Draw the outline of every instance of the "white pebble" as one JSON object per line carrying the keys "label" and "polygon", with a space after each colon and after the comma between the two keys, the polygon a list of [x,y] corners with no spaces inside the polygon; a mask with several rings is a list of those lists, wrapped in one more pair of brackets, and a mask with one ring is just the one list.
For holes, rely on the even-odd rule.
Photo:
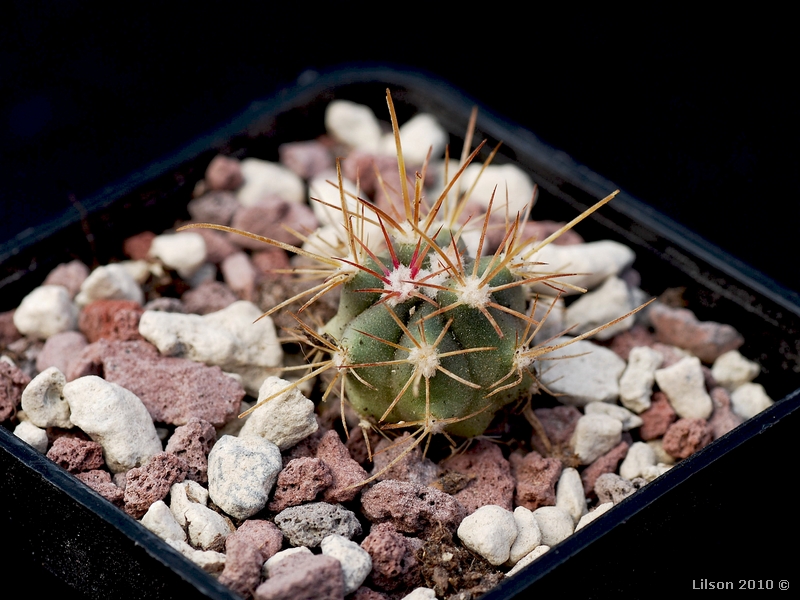
{"label": "white pebble", "polygon": [[187,524],[188,537],[191,544],[204,550],[223,551],[227,536],[234,531],[232,524],[217,512],[199,503],[191,503],[184,513]]}
{"label": "white pebble", "polygon": [[[605,280],[599,287],[581,296],[568,306],[565,312],[565,323],[566,327],[575,326],[570,333],[574,335],[578,335],[604,325],[631,311],[636,307],[634,295],[628,285],[624,280],[612,275]],[[618,334],[631,328],[634,323],[634,316],[630,316],[596,333],[594,337],[599,340],[606,340]]]}
{"label": "white pebble", "polygon": [[661,365],[663,361],[663,354],[647,346],[638,346],[631,349],[629,354],[627,366],[619,381],[621,404],[635,413],[639,414],[651,407],[651,397],[655,380],[655,372]]}
{"label": "white pebble", "polygon": [[186,541],[187,538],[186,533],[182,527],[176,520],[169,507],[165,504],[163,500],[158,500],[150,506],[145,514],[141,519],[141,523],[148,529],[164,540],[172,539],[178,541]]}
{"label": "white pebble", "polygon": [[657,460],[656,455],[652,447],[644,442],[639,441],[633,443],[630,447],[625,458],[621,463],[619,471],[620,476],[626,479],[631,480],[642,476],[648,468],[657,465]]}
{"label": "white pebble", "polygon": [[63,397],[63,389],[66,384],[66,376],[56,367],[49,367],[37,375],[24,389],[21,398],[21,405],[31,423],[41,428],[56,427],[68,429],[73,428],[73,423],[70,417],[70,405]]}
{"label": "white pebble", "polygon": [[746,383],[750,383],[760,373],[761,367],[756,363],[747,359],[737,350],[731,350],[719,356],[714,362],[711,369],[712,375],[717,382],[729,391],[733,391],[738,387]]}
{"label": "white pebble", "polygon": [[306,194],[304,181],[293,172],[281,164],[254,158],[246,158],[240,162],[244,183],[236,193],[239,203],[244,206],[251,206],[270,196],[277,196],[287,202],[304,203]]}
{"label": "white pebble", "polygon": [[349,594],[359,588],[372,570],[372,560],[370,554],[358,544],[338,534],[334,534],[324,537],[320,545],[322,554],[333,557],[341,562],[344,580],[344,595]]}
{"label": "white pebble", "polygon": [[350,147],[368,151],[375,151],[379,148],[382,132],[378,119],[369,107],[345,100],[333,100],[326,108],[324,120],[327,132],[338,141]]}
{"label": "white pebble", "polygon": [[15,427],[13,432],[15,436],[27,443],[39,452],[43,454],[47,451],[48,445],[48,439],[46,430],[38,427],[28,420],[23,420]]}
{"label": "white pebble", "polygon": [[599,505],[592,511],[584,515],[577,524],[575,530],[576,531],[580,529],[604,514],[615,505],[613,502],[608,502]]}
{"label": "white pebble", "polygon": [[528,565],[550,550],[550,547],[546,545],[538,545],[535,549],[518,561],[514,567],[506,573],[506,577],[511,577]]}
{"label": "white pebble", "polygon": [[[431,159],[441,158],[448,142],[448,135],[433,115],[425,113],[419,113],[402,125],[399,129],[404,160],[408,165],[422,165],[430,151]],[[396,145],[393,133],[388,133],[382,137],[381,149],[384,154],[396,156]]]}
{"label": "white pebble", "polygon": [[277,446],[268,440],[257,436],[243,437],[222,436],[215,444],[208,456],[208,489],[210,498],[226,513],[237,519],[246,519],[263,509],[267,502],[269,494],[276,481],[282,466],[280,451]]}
{"label": "white pebble", "polygon": [[744,383],[731,392],[731,404],[733,412],[745,419],[749,419],[772,405],[775,402],[767,395],[765,390],[761,384],[753,383]]}
{"label": "white pebble", "polygon": [[166,540],[166,543],[175,549],[198,566],[207,573],[214,575],[219,575],[224,569],[226,559],[226,555],[221,552],[197,550],[185,542],[173,540]]}
{"label": "white pebble", "polygon": [[517,506],[513,513],[514,518],[517,528],[518,534],[510,549],[510,553],[508,563],[513,565],[536,548],[541,542],[541,533],[539,529],[538,523],[530,510],[521,506]]}
{"label": "white pebble", "polygon": [[[522,215],[534,200],[534,184],[529,174],[516,165],[510,164],[501,165],[497,164],[489,164],[481,174],[482,164],[473,163],[466,168],[461,178],[461,189],[467,191],[474,183],[475,185],[470,196],[470,201],[476,202],[488,208],[489,200],[494,192],[494,199],[491,212],[500,216],[506,215],[506,204],[509,216],[512,222],[518,213]],[[450,171],[449,176],[453,176],[456,171]]]}
{"label": "white pebble", "polygon": [[163,449],[151,417],[141,400],[132,392],[118,385],[104,380],[96,376],[86,376],[67,383],[63,388],[63,396],[69,404],[71,412],[70,418],[72,422],[102,446],[107,465],[112,473],[119,473],[144,464]]}
{"label": "white pebble", "polygon": [[597,414],[581,416],[578,420],[571,441],[571,445],[582,465],[588,465],[620,443],[622,431],[622,425],[620,421],[606,415]]}
{"label": "white pebble", "polygon": [[160,261],[165,267],[175,270],[182,278],[187,279],[191,277],[206,260],[206,245],[203,237],[198,233],[189,231],[170,234],[157,235],[152,241],[149,253],[151,257]]}
{"label": "white pebble", "polygon": [[208,491],[200,484],[191,480],[185,480],[185,481],[173,484],[170,490],[170,510],[177,523],[182,527],[186,527],[186,518],[185,514],[190,505],[196,503],[206,506],[208,499]]}
{"label": "white pebble", "polygon": [[571,515],[565,510],[556,506],[545,506],[534,510],[533,514],[536,519],[542,534],[542,544],[552,547],[570,536],[574,532],[575,523]]}
{"label": "white pebble", "polygon": [[[304,396],[296,387],[295,388],[282,393],[267,401],[252,412],[240,431],[239,437],[255,436],[263,438],[272,442],[282,450],[288,449],[315,432],[318,428],[313,402]],[[272,376],[265,380],[259,391],[258,398],[260,402],[288,387],[291,383],[278,377]]]}
{"label": "white pebble", "polygon": [[140,304],[144,304],[144,294],[137,282],[126,267],[120,264],[113,263],[98,267],[85,279],[75,300],[79,306],[84,306],[95,300],[104,299],[119,299],[132,300]]}
{"label": "white pebble", "polygon": [[593,402],[586,405],[584,408],[584,414],[604,414],[620,421],[624,432],[641,426],[644,423],[640,417],[624,407],[606,402]]}
{"label": "white pebble", "polygon": [[424,587],[420,587],[415,589],[407,595],[403,596],[401,600],[436,600],[436,595],[434,590],[429,588]]}
{"label": "white pebble", "polygon": [[663,463],[667,465],[673,465],[676,459],[666,452],[663,447],[663,440],[659,438],[654,440],[649,440],[647,443],[653,450],[655,454],[657,463]]}
{"label": "white pebble", "polygon": [[682,418],[694,418],[709,419],[713,410],[713,403],[705,388],[705,382],[699,357],[687,356],[670,366],[655,371],[655,380],[661,390],[667,397],[676,414]]}
{"label": "white pebble", "polygon": [[587,513],[588,509],[582,481],[579,472],[574,468],[568,467],[563,469],[556,487],[556,506],[563,509],[570,514],[576,524],[583,515]]}
{"label": "white pebble", "polygon": [[518,534],[516,523],[513,513],[497,505],[484,505],[463,519],[457,530],[458,537],[467,548],[483,557],[493,565],[500,565],[509,560],[511,547]]}
{"label": "white pebble", "polygon": [[672,465],[662,463],[658,463],[655,465],[647,466],[642,472],[641,476],[645,481],[650,482],[667,472],[671,467]]}
{"label": "white pebble", "polygon": [[54,334],[77,329],[78,308],[73,303],[67,288],[59,285],[47,285],[37,287],[26,296],[13,314],[13,322],[18,331],[26,336],[39,339],[47,339]]}

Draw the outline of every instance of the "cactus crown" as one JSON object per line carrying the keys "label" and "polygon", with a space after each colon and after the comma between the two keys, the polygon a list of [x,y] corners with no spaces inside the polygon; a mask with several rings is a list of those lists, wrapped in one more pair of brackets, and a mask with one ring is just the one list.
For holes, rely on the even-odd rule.
{"label": "cactus crown", "polygon": [[[239,233],[314,260],[326,274],[323,282],[272,308],[266,316],[304,297],[306,301],[295,316],[302,339],[316,350],[307,374],[291,385],[297,385],[330,369],[334,372],[323,398],[335,390],[362,418],[364,425],[381,429],[416,428],[414,447],[433,434],[471,438],[483,434],[499,408],[528,399],[536,381],[534,363],[542,356],[566,344],[534,345],[533,340],[544,319],[533,319],[536,300],[527,289],[534,283],[549,284],[557,295],[569,273],[543,273],[529,257],[617,194],[611,194],[543,241],[521,240],[521,227],[536,197],[535,189],[524,214],[510,215],[494,192],[483,222],[476,227],[462,218],[471,190],[461,191],[460,177],[484,146],[483,142],[468,156],[463,156],[457,171],[446,180],[443,192],[430,204],[421,193],[427,163],[416,177],[410,191],[394,107],[388,89],[387,100],[393,128],[401,183],[394,204],[386,210],[345,191],[340,164],[337,168],[340,206],[327,205],[341,213],[341,228],[329,251],[318,253],[238,230],[211,224],[192,225]],[[342,289],[337,315],[320,329],[308,325],[301,314],[321,296],[337,288]],[[488,231],[499,221],[505,225],[502,240],[494,253],[483,257]],[[472,254],[465,239],[470,230],[477,243]],[[566,343],[594,335],[595,329]],[[486,163],[490,163],[497,151],[495,147]],[[383,184],[387,197],[393,191]],[[502,209],[506,218],[497,218]]]}

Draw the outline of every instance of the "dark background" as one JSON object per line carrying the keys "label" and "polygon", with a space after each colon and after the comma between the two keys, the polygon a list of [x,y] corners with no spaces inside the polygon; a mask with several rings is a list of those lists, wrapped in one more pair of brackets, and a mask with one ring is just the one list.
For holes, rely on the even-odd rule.
{"label": "dark background", "polygon": [[[800,209],[797,167],[800,158],[796,39],[787,15],[763,11],[709,16],[666,8],[616,14],[570,10],[555,15],[539,6],[486,16],[493,7],[482,4],[478,14],[451,5],[443,17],[432,8],[395,4],[392,13],[328,3],[322,15],[306,5],[293,9],[267,3],[225,3],[206,11],[188,3],[124,4],[105,9],[86,3],[14,3],[5,8],[0,32],[0,244],[71,206],[70,197],[80,200],[177,149],[242,111],[251,101],[292,83],[304,69],[323,70],[337,64],[370,61],[421,69],[446,80],[482,104],[533,131],[545,141],[793,291],[800,291],[796,246]],[[779,540],[765,529],[753,528],[741,543],[731,533],[729,561],[741,552],[755,553]],[[779,500],[766,500],[766,490],[746,491],[716,523],[734,519],[755,496],[763,503],[788,501],[778,485]],[[683,577],[675,589],[687,589],[686,577],[704,577],[704,571],[682,568],[680,559],[649,550]],[[713,529],[707,513],[696,525],[701,541]],[[746,471],[767,468],[744,457]],[[758,563],[741,577],[761,578]],[[792,517],[774,516],[776,528]]]}

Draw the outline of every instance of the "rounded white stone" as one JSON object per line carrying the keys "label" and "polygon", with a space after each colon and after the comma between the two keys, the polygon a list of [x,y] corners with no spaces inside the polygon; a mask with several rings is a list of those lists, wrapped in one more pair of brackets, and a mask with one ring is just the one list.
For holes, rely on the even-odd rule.
{"label": "rounded white stone", "polygon": [[457,530],[458,537],[468,549],[482,556],[493,565],[500,565],[509,560],[511,548],[518,534],[516,523],[513,513],[497,505],[484,505],[463,519]]}
{"label": "rounded white stone", "polygon": [[731,394],[731,402],[732,410],[738,415],[745,419],[749,419],[773,404],[774,402],[766,393],[765,389],[761,384],[753,383],[744,383],[737,387]]}
{"label": "rounded white stone", "polygon": [[588,465],[621,442],[622,426],[621,421],[602,414],[581,416],[577,423],[572,438],[572,446],[582,465]]}
{"label": "rounded white stone", "polygon": [[562,541],[568,537],[573,533],[575,526],[572,516],[565,510],[556,506],[546,506],[536,509],[533,513],[539,526],[542,536],[542,544],[551,547]]}
{"label": "rounded white stone", "polygon": [[657,457],[652,447],[644,442],[639,441],[633,443],[630,447],[625,458],[621,463],[619,471],[620,476],[631,481],[637,477],[642,477],[647,469],[657,464]]}
{"label": "rounded white stone", "polygon": [[575,531],[580,529],[604,514],[614,506],[614,502],[608,502],[599,505],[592,511],[584,515],[579,521],[576,526]]}
{"label": "rounded white stone", "polygon": [[191,480],[185,480],[185,481],[173,484],[170,490],[170,510],[177,523],[182,527],[186,527],[186,518],[185,513],[190,505],[196,503],[206,506],[208,499],[208,491],[200,484]]}
{"label": "rounded white stone", "polygon": [[631,411],[624,407],[614,404],[606,402],[593,402],[586,405],[584,408],[584,414],[604,414],[620,421],[624,431],[640,427],[643,423],[642,419]]}
{"label": "rounded white stone", "polygon": [[[487,208],[490,199],[494,192],[494,198],[492,206],[492,214],[506,215],[506,205],[511,221],[515,218],[518,212],[521,216],[534,201],[534,184],[529,174],[516,165],[510,164],[503,165],[495,164],[490,164],[481,172],[484,165],[473,163],[466,168],[461,178],[461,189],[465,191],[475,184],[469,200],[480,203]],[[456,173],[451,171],[450,178]]]}
{"label": "rounded white stone", "polygon": [[655,380],[655,372],[661,365],[663,361],[663,354],[647,346],[638,346],[631,349],[626,368],[619,381],[620,391],[620,400],[621,404],[635,413],[639,414],[651,407],[651,397]]}
{"label": "rounded white stone", "polygon": [[[634,295],[626,282],[618,277],[613,275],[607,278],[600,286],[576,299],[565,311],[565,326],[570,327],[574,326],[570,333],[576,335],[584,333],[609,323],[636,308]],[[606,340],[620,333],[629,329],[633,326],[635,317],[632,315],[596,333],[594,337],[599,340]]]}
{"label": "rounded white stone", "polygon": [[47,451],[48,445],[48,439],[46,430],[38,427],[28,420],[24,420],[17,425],[13,430],[14,435],[30,445],[39,452],[43,454]]}
{"label": "rounded white stone", "polygon": [[506,573],[506,577],[511,577],[528,565],[550,550],[550,547],[546,545],[538,545],[535,549],[518,561],[514,567]]}
{"label": "rounded white stone", "polygon": [[320,547],[323,554],[337,559],[341,563],[344,581],[344,595],[350,594],[360,587],[372,569],[372,560],[370,554],[358,544],[338,534],[333,534],[323,538]]}
{"label": "rounded white stone", "polygon": [[63,396],[63,389],[66,384],[66,376],[56,367],[50,367],[37,375],[24,389],[21,398],[21,405],[31,423],[39,428],[58,427],[70,429],[74,426],[70,416],[70,406]]}
{"label": "rounded white stone", "polygon": [[369,107],[346,100],[333,100],[326,108],[324,120],[327,132],[337,140],[350,147],[368,151],[376,151],[380,146],[382,131],[378,119]]}
{"label": "rounded white stone", "polygon": [[189,279],[206,260],[206,245],[203,237],[198,233],[191,231],[185,231],[171,234],[164,234],[154,237],[149,252],[150,256],[160,261],[165,266],[176,271],[182,278]]}
{"label": "rounded white stone", "polygon": [[415,589],[407,595],[403,596],[401,600],[436,600],[436,595],[434,590],[429,588],[424,587],[420,587]]}
{"label": "rounded white stone", "polygon": [[741,385],[752,382],[762,369],[759,364],[746,358],[737,350],[731,350],[720,355],[714,362],[711,369],[712,375],[717,382],[731,392]]}
{"label": "rounded white stone", "polygon": [[514,518],[517,528],[518,534],[511,547],[508,563],[515,564],[532,551],[541,543],[541,533],[539,529],[538,523],[530,510],[521,506],[517,506],[513,513]]}
{"label": "rounded white stone", "polygon": [[245,206],[251,206],[270,196],[277,196],[287,202],[304,203],[306,196],[305,183],[301,178],[289,169],[280,164],[255,158],[245,158],[240,164],[242,174],[244,178],[244,183],[236,193],[239,203]]}
{"label": "rounded white stone", "polygon": [[667,397],[676,414],[682,418],[694,418],[709,419],[713,410],[713,402],[705,388],[705,381],[700,360],[693,356],[687,356],[669,367],[658,369],[654,372],[656,382],[661,390]]}
{"label": "rounded white stone", "polygon": [[[419,165],[423,164],[429,152],[432,159],[439,158],[443,155],[449,136],[433,115],[426,113],[419,113],[402,125],[399,129],[404,160],[408,165]],[[396,142],[393,134],[388,133],[382,137],[381,150],[384,154],[396,156]]]}
{"label": "rounded white stone", "polygon": [[13,314],[13,322],[18,331],[26,336],[41,339],[47,339],[54,334],[77,329],[78,308],[73,303],[67,288],[59,285],[44,285],[34,289],[24,298]]}
{"label": "rounded white stone", "polygon": [[191,544],[204,550],[223,551],[227,536],[235,530],[230,522],[217,512],[199,503],[191,503],[184,512],[187,524],[188,537]]}
{"label": "rounded white stone", "polygon": [[184,541],[166,540],[166,543],[175,549],[198,566],[207,573],[214,575],[219,575],[224,570],[226,559],[226,555],[222,552],[197,550]]}
{"label": "rounded white stone", "polygon": [[587,513],[588,509],[582,481],[579,472],[574,468],[568,467],[563,469],[556,487],[556,506],[563,509],[571,515],[574,522],[578,522],[583,515]]}
{"label": "rounded white stone", "polygon": [[165,504],[163,500],[158,500],[150,506],[141,521],[144,526],[164,540],[172,539],[178,541],[186,541],[187,537],[186,533],[183,528],[176,520],[169,507]]}
{"label": "rounded white stone", "polygon": [[104,299],[121,299],[132,300],[140,304],[144,304],[144,294],[137,282],[126,267],[120,264],[113,263],[98,267],[83,281],[79,292],[75,299],[76,303],[80,306],[84,306],[95,300]]}

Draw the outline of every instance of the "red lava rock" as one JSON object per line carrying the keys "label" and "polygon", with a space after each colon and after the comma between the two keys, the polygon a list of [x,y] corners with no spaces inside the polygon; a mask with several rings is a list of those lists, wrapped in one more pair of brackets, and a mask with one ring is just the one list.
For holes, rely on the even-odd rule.
{"label": "red lava rock", "polygon": [[282,144],[278,147],[279,159],[281,163],[303,179],[311,179],[319,173],[334,167],[334,160],[328,148],[318,140],[309,140],[307,141],[291,142]]}
{"label": "red lava rock", "polygon": [[722,354],[730,350],[737,349],[744,343],[743,337],[731,326],[710,321],[700,322],[691,310],[683,308],[672,308],[660,303],[654,303],[648,313],[650,321],[654,329],[657,340],[663,343],[670,344],[689,351],[705,363],[712,363]]}
{"label": "red lava rock", "polygon": [[666,452],[677,459],[684,459],[707,445],[713,440],[713,434],[705,419],[692,419],[682,418],[671,425],[664,435],[663,440],[663,447]]}
{"label": "red lava rock", "polygon": [[221,263],[220,268],[224,281],[233,292],[237,295],[238,299],[252,301],[255,299],[256,287],[258,279],[258,272],[245,252],[239,251],[225,258]]}
{"label": "red lava rock", "polygon": [[120,508],[124,507],[124,490],[119,487],[112,482],[111,474],[106,471],[100,470],[93,470],[84,472],[76,473],[75,477],[80,480],[114,505]]}
{"label": "red lava rock", "polygon": [[[552,446],[556,448],[567,448],[578,420],[583,415],[575,406],[557,406],[553,408],[543,408],[535,409],[534,413],[539,420]],[[549,453],[538,435],[534,432],[532,439],[532,447],[543,456]]]}
{"label": "red lava rock", "polygon": [[[197,222],[218,224],[221,225],[230,225],[233,215],[240,205],[234,193],[230,191],[220,190],[212,190],[190,201],[186,207],[193,221]],[[199,229],[195,231],[203,231]]]}
{"label": "red lava rock", "polygon": [[344,502],[352,500],[360,493],[361,489],[358,485],[368,478],[368,474],[352,457],[335,430],[330,430],[324,434],[317,447],[316,457],[324,462],[332,475],[332,484],[323,491],[323,500],[330,503]]}
{"label": "red lava rock", "polygon": [[154,346],[144,341],[121,341],[101,339],[85,348],[66,376],[69,381],[85,375],[98,375],[131,391],[141,399],[155,422],[176,425],[186,424],[194,416],[220,427],[237,416],[245,392],[241,385],[216,366],[212,367],[183,358],[161,356]]}
{"label": "red lava rock", "polygon": [[542,506],[551,506],[556,504],[555,487],[562,472],[562,465],[559,459],[542,457],[538,452],[533,451],[523,457],[518,454],[512,454],[510,458],[511,472],[516,481],[515,505],[525,507],[532,511]]}
{"label": "red lava rock", "polygon": [[379,482],[361,495],[361,502],[364,514],[373,523],[390,522],[398,531],[408,533],[423,533],[440,526],[452,531],[456,529],[466,515],[464,507],[452,496],[436,489],[407,482],[389,480]]}
{"label": "red lava rock", "polygon": [[94,301],[83,307],[79,316],[78,325],[79,330],[84,334],[90,343],[103,338],[121,341],[143,339],[138,331],[140,317],[144,310],[136,301],[120,299],[102,299]]}
{"label": "red lava rock", "polygon": [[369,442],[369,448],[374,457],[375,450],[384,438],[375,429],[369,429],[368,438],[366,441],[362,427],[356,426],[350,430],[348,439],[345,443],[350,453],[351,457],[363,466],[370,464],[370,453],[367,446]]}
{"label": "red lava rock", "polygon": [[364,586],[361,586],[350,596],[351,600],[388,600],[388,596]]}
{"label": "red lava rock", "polygon": [[648,328],[640,324],[634,324],[631,328],[616,335],[612,339],[608,347],[624,360],[628,361],[630,352],[632,348],[642,346],[651,346],[655,342],[655,338]]}
{"label": "red lava rock", "polygon": [[4,348],[13,342],[22,338],[22,334],[17,329],[13,322],[13,317],[15,310],[0,313],[0,348]]}
{"label": "red lava rock", "polygon": [[254,596],[256,600],[342,600],[344,596],[344,580],[340,562],[335,558],[325,555],[318,555],[303,553],[298,553],[287,557],[276,565],[269,578],[256,589]]}
{"label": "red lava rock", "polygon": [[141,467],[133,468],[126,473],[126,484],[124,494],[124,511],[139,520],[153,503],[166,497],[174,483],[178,483],[184,480],[187,470],[186,462],[176,455],[165,452],[161,452],[153,457],[150,461]]}
{"label": "red lava rock", "polygon": [[725,388],[718,386],[711,389],[710,394],[715,409],[707,422],[712,432],[713,439],[717,439],[743,422],[743,418],[733,412],[729,393]]}
{"label": "red lava rock", "polygon": [[238,300],[236,295],[225,283],[217,281],[211,280],[202,283],[195,288],[189,290],[183,294],[181,298],[187,313],[191,313],[203,315],[221,310],[232,304]]}
{"label": "red lava rock", "polygon": [[490,504],[498,505],[512,512],[515,487],[515,481],[511,474],[510,464],[505,458],[497,445],[485,440],[480,440],[465,452],[451,457],[445,462],[445,466],[466,476],[471,479],[467,486],[453,495],[465,508],[469,515],[482,506]]}
{"label": "red lava rock", "polygon": [[186,461],[187,467],[186,479],[202,483],[207,483],[208,454],[216,441],[216,431],[211,423],[193,416],[185,425],[177,427],[169,439],[165,449],[166,452],[177,455]]}
{"label": "red lava rock", "polygon": [[391,185],[395,190],[399,190],[399,176],[396,157],[377,155],[358,150],[352,150],[342,164],[343,176],[353,182],[358,181],[365,196],[372,198],[374,202],[378,204],[377,195],[383,196],[375,171],[377,167],[387,185]]}
{"label": "red lava rock", "polygon": [[273,499],[268,504],[269,510],[279,512],[289,507],[316,500],[318,494],[331,485],[333,478],[327,464],[318,458],[302,457],[291,460],[278,475]]}
{"label": "red lava rock", "polygon": [[245,539],[259,550],[262,558],[262,563],[273,556],[281,549],[283,540],[283,535],[281,531],[275,524],[270,521],[258,519],[248,519],[242,523],[238,529],[226,539],[226,541],[233,537]]}
{"label": "red lava rock", "polygon": [[374,525],[371,529],[370,534],[361,542],[361,547],[368,552],[372,560],[373,567],[369,577],[376,587],[390,591],[400,588],[418,586],[420,566],[415,556],[417,548],[422,545],[420,540],[403,536],[391,525],[387,523]]}
{"label": "red lava rock", "polygon": [[240,164],[237,159],[221,155],[217,155],[212,159],[207,168],[205,174],[205,181],[209,188],[213,190],[237,190],[244,182]]}
{"label": "red lava rock", "polygon": [[88,276],[90,272],[88,267],[79,260],[74,260],[67,263],[63,263],[55,267],[46,277],[41,285],[60,285],[66,288],[73,299],[78,293],[83,282]]}
{"label": "red lava rock", "polygon": [[[565,223],[548,220],[540,220],[538,221],[530,220],[525,222],[522,230],[521,239],[535,238],[540,241],[545,239],[565,225]],[[583,237],[572,229],[568,229],[552,242],[557,245],[573,245],[583,243],[584,241]]]}
{"label": "red lava rock", "polygon": [[587,497],[593,494],[596,481],[603,474],[616,472],[618,464],[624,459],[627,454],[630,445],[627,441],[623,441],[608,452],[597,459],[585,468],[581,474],[584,491]]}
{"label": "red lava rock", "polygon": [[103,450],[101,445],[95,442],[68,437],[59,437],[53,443],[45,456],[72,474],[76,473],[97,470],[104,466]]}
{"label": "red lava rock", "polygon": [[[422,449],[419,445],[408,451],[409,446],[415,442],[417,438],[412,438],[409,432],[405,432],[401,437],[394,440],[381,439],[373,449],[373,468],[371,474],[375,475],[386,469],[383,473],[377,477],[377,480],[394,480],[405,481],[421,485],[428,485],[438,477],[439,469],[434,462],[422,456]],[[388,469],[385,468],[404,453],[408,452]]]}
{"label": "red lava rock", "polygon": [[235,531],[225,539],[225,552],[226,556],[224,569],[219,578],[219,582],[246,598],[250,596],[261,582],[261,570],[264,560],[258,547],[244,537],[238,537]]}
{"label": "red lava rock", "polygon": [[145,231],[127,238],[123,242],[123,253],[132,260],[147,260],[152,243],[156,236],[155,232]]}
{"label": "red lava rock", "polygon": [[290,269],[290,263],[288,254],[283,249],[273,246],[267,246],[259,251],[254,251],[251,257],[251,260],[259,275],[259,279],[276,279],[284,276],[286,274],[274,271],[281,270]]}
{"label": "red lava rock", "polygon": [[612,502],[616,504],[620,502],[638,490],[645,483],[643,479],[639,478],[633,481],[629,481],[614,473],[606,473],[597,478],[594,488],[594,491],[600,503]]}
{"label": "red lava rock", "polygon": [[644,441],[648,441],[662,437],[666,432],[670,425],[677,419],[677,415],[663,392],[657,391],[652,394],[651,407],[644,411],[639,415],[642,419],[643,423],[639,430],[640,436]]}
{"label": "red lava rock", "polygon": [[228,237],[225,233],[215,230],[203,228],[194,228],[189,230],[196,233],[203,237],[206,247],[206,262],[218,265],[227,257],[239,251],[238,247],[230,241]]}
{"label": "red lava rock", "polygon": [[[283,224],[302,234],[306,234],[315,230],[318,226],[317,220],[311,208],[304,204],[286,201],[276,196],[272,196],[261,200],[252,206],[239,208],[234,215],[232,222],[232,227],[240,229],[285,243],[296,245],[301,245],[303,241],[285,229]],[[229,239],[236,245],[240,247],[255,250],[263,249],[263,242],[234,234],[230,234]]]}
{"label": "red lava rock", "polygon": [[63,373],[67,373],[76,357],[80,355],[84,348],[88,345],[88,341],[84,335],[77,331],[65,331],[50,336],[45,342],[41,350],[36,359],[36,367],[39,372],[43,371],[50,367],[55,366]]}
{"label": "red lava rock", "polygon": [[32,379],[15,365],[2,360],[0,363],[0,422],[4,421],[15,415],[17,408],[20,404],[22,393],[24,389]]}

